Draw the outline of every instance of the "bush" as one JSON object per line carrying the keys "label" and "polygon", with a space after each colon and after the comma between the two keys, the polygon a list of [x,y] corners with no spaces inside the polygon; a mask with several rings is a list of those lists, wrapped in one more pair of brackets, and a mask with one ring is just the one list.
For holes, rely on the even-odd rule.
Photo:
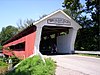
{"label": "bush", "polygon": [[0,61],[0,67],[5,66],[9,66],[4,62]]}
{"label": "bush", "polygon": [[12,60],[13,67],[14,66],[20,62],[22,60],[16,57],[17,56],[13,56],[9,58]]}
{"label": "bush", "polygon": [[33,57],[32,57],[22,61],[20,65],[12,72],[10,72],[7,74],[5,75],[54,75],[55,74],[55,70],[56,66],[54,61],[53,60],[49,58],[45,59],[46,63],[43,63],[43,62],[40,58],[39,56],[35,56]]}
{"label": "bush", "polygon": [[0,75],[1,75],[5,74],[8,70],[8,64],[7,64],[4,62],[0,61]]}
{"label": "bush", "polygon": [[3,46],[0,45],[0,51],[2,51]]}

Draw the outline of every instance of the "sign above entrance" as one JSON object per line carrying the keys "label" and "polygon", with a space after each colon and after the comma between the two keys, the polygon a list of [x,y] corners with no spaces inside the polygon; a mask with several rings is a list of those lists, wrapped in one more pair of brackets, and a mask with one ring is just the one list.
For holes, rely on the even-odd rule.
{"label": "sign above entrance", "polygon": [[49,24],[53,24],[64,25],[71,25],[70,21],[67,20],[63,18],[51,18],[47,20],[48,25]]}

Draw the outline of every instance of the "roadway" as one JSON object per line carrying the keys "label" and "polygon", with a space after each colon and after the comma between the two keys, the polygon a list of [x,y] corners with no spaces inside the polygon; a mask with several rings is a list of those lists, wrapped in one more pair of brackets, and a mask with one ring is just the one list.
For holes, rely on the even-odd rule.
{"label": "roadway", "polygon": [[47,56],[45,57],[50,57],[56,61],[57,63],[56,75],[100,75],[100,58],[90,57],[86,56],[74,55],[49,55],[51,56]]}

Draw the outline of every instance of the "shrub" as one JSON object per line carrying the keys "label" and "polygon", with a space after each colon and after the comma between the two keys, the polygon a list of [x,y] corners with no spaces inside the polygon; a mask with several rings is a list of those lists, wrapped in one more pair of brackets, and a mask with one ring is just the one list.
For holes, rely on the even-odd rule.
{"label": "shrub", "polygon": [[20,62],[22,60],[16,57],[17,56],[13,56],[9,58],[12,60],[13,67],[14,66]]}
{"label": "shrub", "polygon": [[0,67],[5,66],[9,66],[4,62],[0,61]]}
{"label": "shrub", "polygon": [[8,68],[8,64],[7,64],[4,62],[0,61],[0,75],[2,75],[7,72]]}
{"label": "shrub", "polygon": [[40,58],[39,56],[36,56],[32,57],[22,61],[20,65],[12,72],[10,72],[7,74],[5,75],[54,75],[55,74],[55,70],[56,66],[54,61],[53,60],[49,58],[45,59],[46,61],[46,63],[43,63],[43,62]]}

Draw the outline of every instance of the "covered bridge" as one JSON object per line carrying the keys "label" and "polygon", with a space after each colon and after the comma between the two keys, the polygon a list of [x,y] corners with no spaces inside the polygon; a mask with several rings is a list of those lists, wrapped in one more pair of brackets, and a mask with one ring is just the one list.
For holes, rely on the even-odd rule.
{"label": "covered bridge", "polygon": [[43,54],[49,54],[53,51],[52,50],[56,49],[56,53],[74,53],[74,45],[77,33],[77,32],[81,27],[78,23],[77,24],[74,20],[61,10],[58,10],[54,12],[35,22],[19,33],[12,38],[5,42],[4,46],[2,47],[4,47],[3,52],[6,55],[12,55],[12,52],[8,50],[5,50],[8,48],[13,51],[14,54],[18,57],[22,58],[26,58],[35,53],[38,53],[39,52]]}

